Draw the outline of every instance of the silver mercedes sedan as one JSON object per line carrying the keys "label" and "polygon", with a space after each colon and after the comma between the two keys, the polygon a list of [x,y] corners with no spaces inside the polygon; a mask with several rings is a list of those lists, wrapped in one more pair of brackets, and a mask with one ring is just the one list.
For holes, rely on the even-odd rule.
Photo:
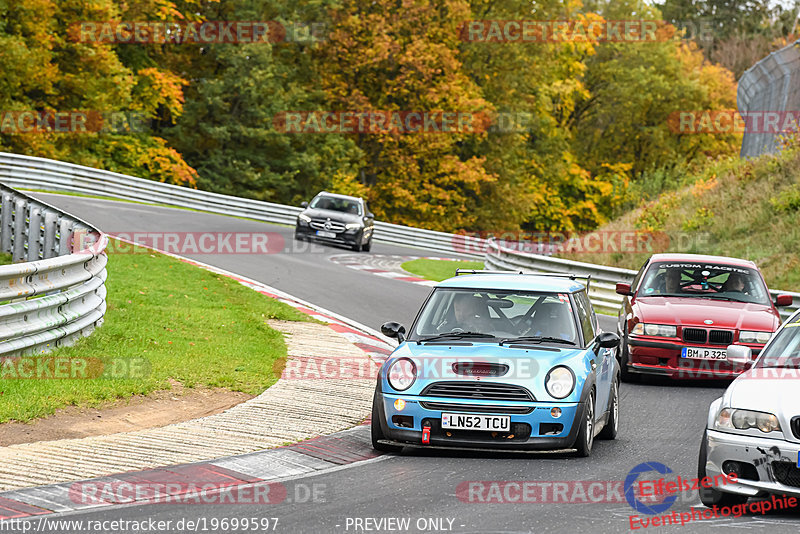
{"label": "silver mercedes sedan", "polygon": [[[800,496],[800,311],[797,311],[776,331],[751,367],[732,382],[722,397],[714,401],[710,406],[706,428],[699,453],[698,478],[735,474],[736,482],[700,489],[701,501],[707,506],[732,506],[745,503],[749,497],[764,497],[770,495]],[[732,345],[727,347],[727,360],[745,367],[751,360],[750,347]]]}

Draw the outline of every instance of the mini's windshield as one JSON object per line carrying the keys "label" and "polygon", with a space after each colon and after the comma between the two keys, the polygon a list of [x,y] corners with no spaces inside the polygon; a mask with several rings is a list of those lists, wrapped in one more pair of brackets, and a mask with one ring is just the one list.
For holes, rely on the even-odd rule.
{"label": "mini's windshield", "polygon": [[770,300],[766,285],[757,270],[745,267],[706,263],[670,262],[654,263],[650,266],[637,293],[638,297],[667,296],[695,297],[770,305]]}
{"label": "mini's windshield", "polygon": [[310,205],[311,208],[328,210],[360,215],[361,211],[359,202],[349,199],[326,196],[317,196],[312,201]]}
{"label": "mini's windshield", "polygon": [[794,322],[787,324],[776,336],[770,345],[766,348],[754,367],[761,368],[784,368],[800,370],[800,318],[796,318]]}
{"label": "mini's windshield", "polygon": [[487,341],[508,341],[523,337],[530,342],[555,343],[567,345],[577,345],[579,341],[573,312],[568,294],[441,288],[435,290],[422,311],[410,334],[409,341],[431,340],[438,337],[452,340],[462,334],[470,341],[482,341],[478,334],[484,334]]}

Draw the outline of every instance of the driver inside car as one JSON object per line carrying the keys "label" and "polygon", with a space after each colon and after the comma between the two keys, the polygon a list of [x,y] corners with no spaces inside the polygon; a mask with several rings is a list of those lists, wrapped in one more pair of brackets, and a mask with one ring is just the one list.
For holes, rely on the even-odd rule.
{"label": "driver inside car", "polygon": [[733,292],[746,293],[745,288],[745,283],[743,277],[738,273],[731,273],[723,285],[722,290],[724,292]]}
{"label": "driver inside car", "polygon": [[452,316],[443,322],[438,328],[438,332],[449,332],[455,330],[460,330],[466,332],[471,332],[488,333],[491,329],[491,325],[488,313],[488,308],[485,302],[481,297],[466,293],[461,293],[454,295]]}
{"label": "driver inside car", "polygon": [[558,302],[542,303],[535,312],[533,326],[526,335],[534,336],[557,337],[569,341],[575,341],[575,334],[572,319],[569,314],[569,308],[565,305]]}

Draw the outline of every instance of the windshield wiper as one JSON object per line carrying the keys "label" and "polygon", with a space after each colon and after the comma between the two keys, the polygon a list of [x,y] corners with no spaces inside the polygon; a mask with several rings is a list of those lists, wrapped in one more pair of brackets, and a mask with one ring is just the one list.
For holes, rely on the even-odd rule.
{"label": "windshield wiper", "polygon": [[522,337],[502,339],[499,344],[501,346],[506,343],[509,344],[523,343],[527,342],[532,343],[543,343],[541,342],[558,343],[572,345],[576,345],[575,342],[560,338],[544,336],[524,336]]}
{"label": "windshield wiper", "polygon": [[416,340],[417,344],[424,342],[433,341],[441,339],[456,338],[483,338],[494,339],[497,337],[489,333],[471,332],[449,332],[434,336],[423,338]]}

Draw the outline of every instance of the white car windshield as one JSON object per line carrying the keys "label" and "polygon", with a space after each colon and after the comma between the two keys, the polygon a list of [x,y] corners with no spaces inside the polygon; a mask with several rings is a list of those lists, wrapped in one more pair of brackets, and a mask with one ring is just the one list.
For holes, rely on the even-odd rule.
{"label": "white car windshield", "polygon": [[794,322],[787,324],[776,336],[770,345],[766,348],[756,364],[756,368],[783,368],[796,369],[800,370],[800,318],[796,318]]}

